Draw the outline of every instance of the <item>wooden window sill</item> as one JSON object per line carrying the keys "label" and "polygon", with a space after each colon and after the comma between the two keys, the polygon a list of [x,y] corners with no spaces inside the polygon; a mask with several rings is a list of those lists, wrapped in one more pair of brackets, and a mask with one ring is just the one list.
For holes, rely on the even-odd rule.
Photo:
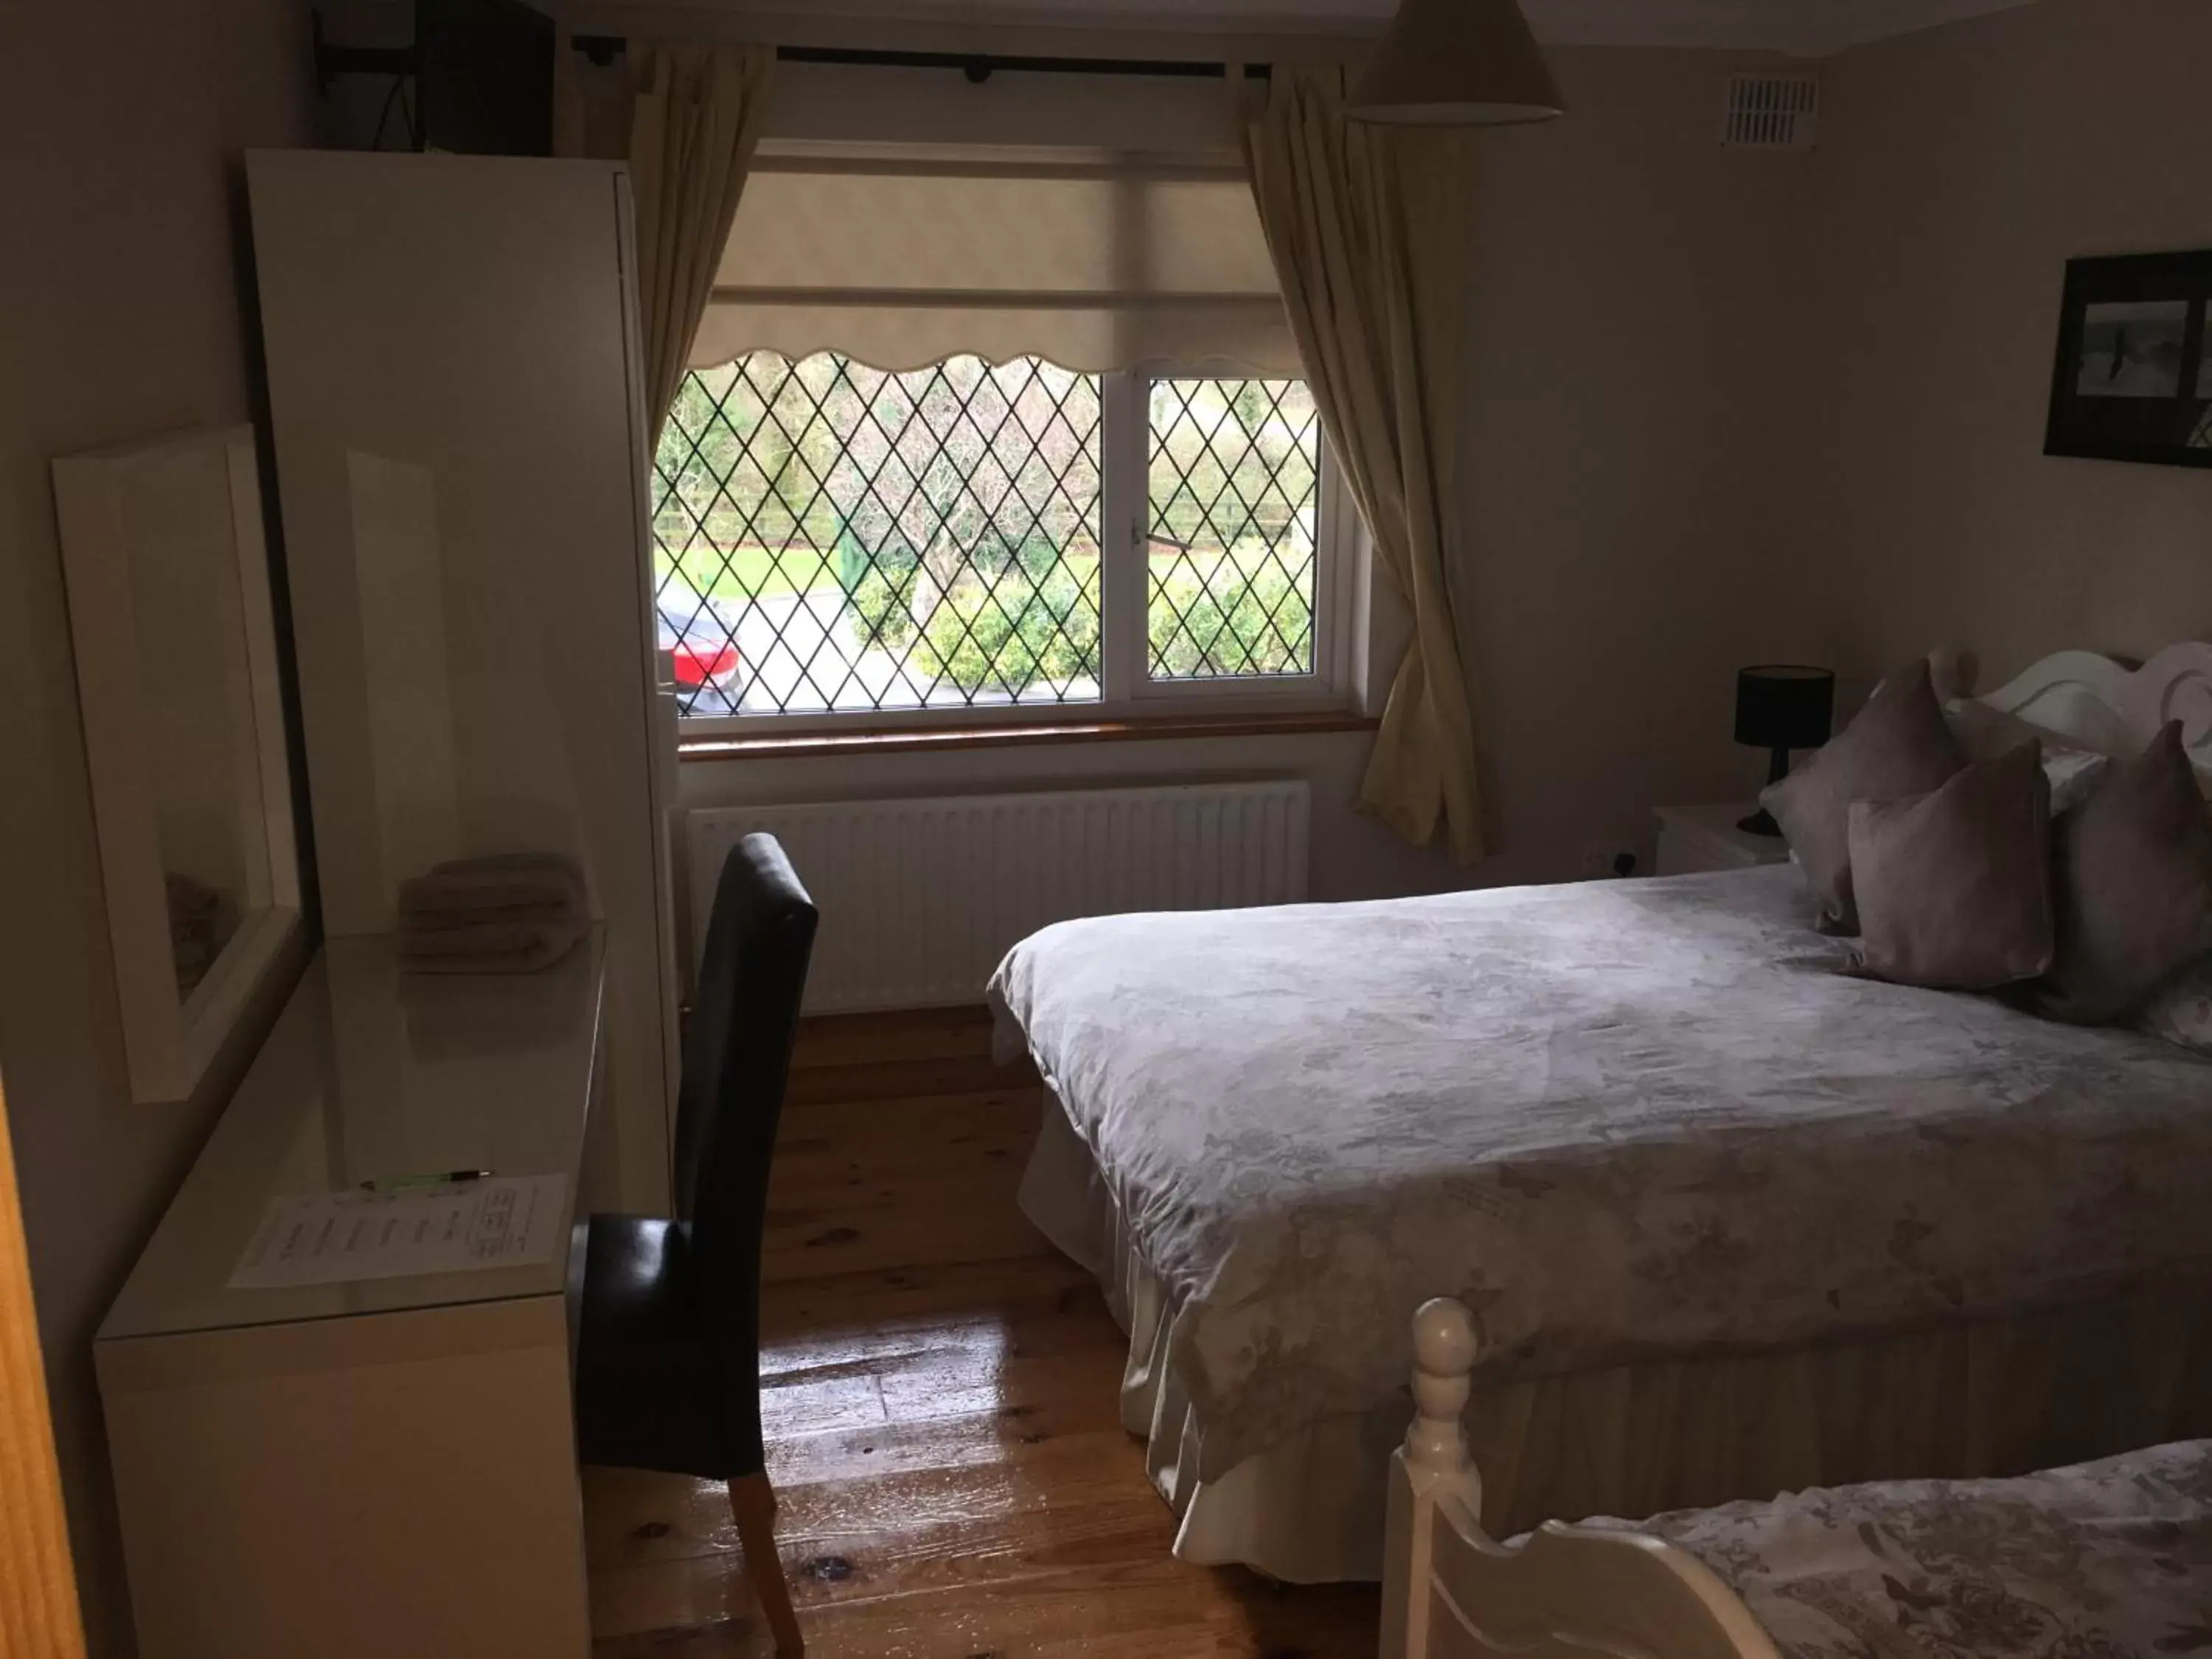
{"label": "wooden window sill", "polygon": [[1042,744],[1289,736],[1376,731],[1380,720],[1344,711],[1145,717],[1061,723],[816,732],[780,736],[705,738],[678,740],[679,760],[688,763],[759,758],[792,758],[1010,748]]}

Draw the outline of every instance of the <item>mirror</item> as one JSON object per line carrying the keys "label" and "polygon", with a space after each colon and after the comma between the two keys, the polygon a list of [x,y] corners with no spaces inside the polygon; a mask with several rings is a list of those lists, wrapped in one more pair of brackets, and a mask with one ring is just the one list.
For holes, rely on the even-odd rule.
{"label": "mirror", "polygon": [[236,427],[58,459],[53,464],[82,715],[132,1093],[141,1102],[187,1097],[301,921],[290,793],[252,432]]}

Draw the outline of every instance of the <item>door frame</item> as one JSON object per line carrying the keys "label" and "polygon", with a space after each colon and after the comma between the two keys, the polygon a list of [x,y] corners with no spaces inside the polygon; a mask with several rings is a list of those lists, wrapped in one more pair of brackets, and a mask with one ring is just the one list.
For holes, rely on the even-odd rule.
{"label": "door frame", "polygon": [[83,1659],[85,1647],[30,1278],[3,1084],[0,1084],[0,1645],[12,1659]]}

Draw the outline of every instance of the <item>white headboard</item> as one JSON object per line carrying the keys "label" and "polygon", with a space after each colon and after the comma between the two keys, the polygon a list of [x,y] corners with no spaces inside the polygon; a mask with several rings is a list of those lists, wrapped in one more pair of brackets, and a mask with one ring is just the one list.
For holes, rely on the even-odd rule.
{"label": "white headboard", "polygon": [[[2169,720],[2180,719],[2191,759],[2200,769],[2212,771],[2212,644],[2183,643],[2166,648],[2138,669],[2094,652],[2069,651],[2049,657],[1978,701],[2101,752],[2128,753],[2139,750]],[[1939,665],[1938,683],[1954,670],[1945,661]],[[1964,695],[1954,677],[1952,695]]]}

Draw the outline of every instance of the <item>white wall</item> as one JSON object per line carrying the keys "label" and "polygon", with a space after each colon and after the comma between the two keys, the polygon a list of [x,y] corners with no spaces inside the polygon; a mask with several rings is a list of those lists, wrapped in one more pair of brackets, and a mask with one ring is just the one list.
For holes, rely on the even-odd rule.
{"label": "white wall", "polygon": [[73,0],[12,9],[7,27],[17,72],[0,110],[8,180],[9,252],[0,266],[0,1055],[80,1580],[94,1652],[128,1653],[131,1639],[90,1353],[90,1337],[257,1042],[265,1007],[191,1102],[166,1108],[130,1103],[108,950],[47,465],[51,456],[185,427],[246,419],[251,403],[239,283],[234,160],[242,146],[305,142],[311,93],[305,9],[294,0],[210,0],[185,8],[152,0]]}
{"label": "white wall", "polygon": [[1732,744],[1734,670],[1745,663],[1793,659],[1807,647],[1805,625],[1772,580],[1800,533],[1791,461],[1802,445],[1787,411],[1800,396],[1777,351],[1794,333],[1814,217],[1806,157],[1720,149],[1716,142],[1727,75],[1761,61],[1735,54],[1589,49],[1553,54],[1571,113],[1559,123],[1488,133],[1474,190],[1480,240],[1470,291],[1473,337],[1461,479],[1469,529],[1457,592],[1476,702],[1496,858],[1479,873],[1489,880],[1546,879],[1579,873],[1585,847],[1644,841],[1656,806],[1742,798],[1764,780],[1764,759]]}
{"label": "white wall", "polygon": [[1991,685],[2052,650],[2081,646],[2142,656],[2177,640],[2212,638],[2212,472],[2044,456],[2042,448],[2065,261],[2074,256],[2212,247],[2212,195],[2203,161],[2212,152],[2212,7],[2201,0],[2045,0],[2034,7],[1862,49],[1831,66],[1820,156],[1824,254],[1806,315],[1820,394],[1805,441],[1821,458],[1804,511],[1798,607],[1817,621],[1817,648],[1862,678],[1938,642],[1973,647]]}

